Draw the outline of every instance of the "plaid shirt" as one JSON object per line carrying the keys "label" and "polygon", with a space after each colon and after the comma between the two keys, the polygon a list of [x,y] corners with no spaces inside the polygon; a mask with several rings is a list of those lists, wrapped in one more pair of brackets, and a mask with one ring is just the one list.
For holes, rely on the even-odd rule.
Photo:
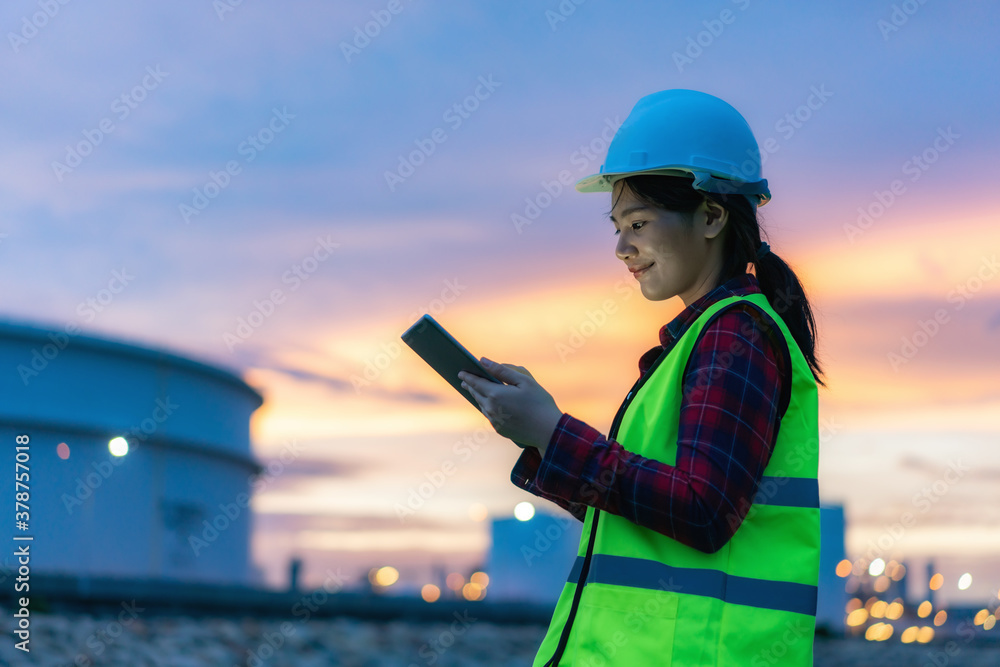
{"label": "plaid shirt", "polygon": [[[520,488],[558,504],[582,521],[588,505],[620,516],[706,553],[716,552],[732,537],[748,511],[776,441],[780,420],[789,403],[791,358],[784,338],[771,319],[751,306],[740,304],[728,307],[701,331],[684,373],[684,391],[680,409],[676,462],[675,466],[629,452],[617,442],[607,440],[598,430],[564,412],[542,457],[536,447],[525,448],[511,472],[511,481]],[[729,280],[695,301],[658,331],[661,344],[647,351],[638,361],[641,378],[665,349],[669,350],[706,308],[722,298],[761,292],[756,278],[750,273]],[[741,344],[746,353],[734,355],[728,351]]]}

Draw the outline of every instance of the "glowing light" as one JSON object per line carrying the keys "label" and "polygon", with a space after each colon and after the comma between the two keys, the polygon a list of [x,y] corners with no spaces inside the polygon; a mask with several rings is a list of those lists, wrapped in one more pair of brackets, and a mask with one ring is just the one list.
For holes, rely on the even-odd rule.
{"label": "glowing light", "polygon": [[398,579],[399,575],[397,570],[390,566],[385,566],[377,570],[374,576],[375,584],[382,586],[389,586],[395,583]]}
{"label": "glowing light", "polygon": [[475,503],[470,506],[468,512],[469,516],[472,520],[477,522],[484,521],[488,515],[488,511],[485,505],[481,503]]}
{"label": "glowing light", "polygon": [[854,564],[852,571],[857,577],[863,574],[867,571],[867,562],[863,559],[858,559]]}
{"label": "glowing light", "polygon": [[463,596],[466,600],[475,601],[482,599],[484,595],[484,589],[475,583],[469,582],[463,586],[462,591]]}
{"label": "glowing light", "polygon": [[885,617],[885,613],[888,605],[885,601],[877,601],[872,607],[869,613],[871,617],[876,618],[881,618]]}
{"label": "glowing light", "polygon": [[871,576],[876,576],[880,575],[884,572],[885,568],[885,561],[881,558],[877,558],[869,565],[868,571]]}
{"label": "glowing light", "polygon": [[937,612],[934,618],[934,625],[939,626],[943,625],[947,619],[947,613],[944,609]]}
{"label": "glowing light", "polygon": [[846,622],[848,626],[855,627],[861,625],[867,621],[869,617],[868,610],[861,608],[851,612],[847,617]]}
{"label": "glowing light", "polygon": [[116,437],[109,441],[108,447],[111,454],[118,457],[126,455],[129,449],[128,442],[122,437]]}
{"label": "glowing light", "polygon": [[836,569],[836,575],[839,577],[845,578],[851,574],[853,568],[853,564],[850,560],[844,559],[837,564]]}
{"label": "glowing light", "polygon": [[983,630],[991,630],[995,626],[996,618],[992,615],[988,615],[983,624]]}
{"label": "glowing light", "polygon": [[440,597],[440,590],[435,584],[425,584],[421,590],[421,596],[424,601],[431,603],[437,601]]}
{"label": "glowing light", "polygon": [[465,582],[464,576],[459,573],[450,573],[446,579],[446,584],[448,588],[457,591],[461,590]]}
{"label": "glowing light", "polygon": [[517,504],[514,509],[514,517],[521,521],[528,521],[534,516],[535,512],[533,505],[530,502],[524,501]]}
{"label": "glowing light", "polygon": [[897,620],[902,616],[904,609],[903,605],[899,601],[895,601],[888,605],[885,614],[886,619]]}
{"label": "glowing light", "polygon": [[878,577],[875,581],[874,586],[874,591],[881,593],[886,591],[890,584],[890,580],[888,576],[883,575]]}
{"label": "glowing light", "polygon": [[969,573],[965,573],[959,578],[957,586],[959,590],[964,590],[968,589],[971,585],[972,581],[972,575]]}
{"label": "glowing light", "polygon": [[870,641],[886,641],[892,636],[894,627],[890,624],[879,622],[869,627],[866,631],[865,638]]}
{"label": "glowing light", "polygon": [[62,442],[57,445],[57,454],[60,459],[64,460],[68,459],[70,455],[70,451],[69,446],[64,442]]}
{"label": "glowing light", "polygon": [[488,575],[484,572],[478,571],[473,573],[470,577],[470,581],[485,589],[488,584],[489,580]]}
{"label": "glowing light", "polygon": [[929,586],[930,590],[936,590],[940,589],[943,584],[944,579],[942,574],[936,572],[931,578],[929,582]]}
{"label": "glowing light", "polygon": [[928,643],[933,639],[934,635],[934,629],[929,626],[924,626],[919,629],[917,634],[916,641],[919,643]]}
{"label": "glowing light", "polygon": [[918,607],[917,613],[920,618],[925,618],[929,616],[932,610],[932,602],[924,600]]}
{"label": "glowing light", "polygon": [[893,581],[900,581],[904,577],[906,573],[906,569],[904,565],[898,564],[893,570],[890,576]]}
{"label": "glowing light", "polygon": [[986,609],[982,609],[974,616],[974,625],[982,625],[989,614],[989,611]]}
{"label": "glowing light", "polygon": [[845,609],[846,613],[849,613],[863,607],[863,604],[860,598],[852,598],[847,604]]}
{"label": "glowing light", "polygon": [[912,626],[904,630],[900,638],[902,643],[911,643],[917,639],[918,632],[918,628],[916,626]]}

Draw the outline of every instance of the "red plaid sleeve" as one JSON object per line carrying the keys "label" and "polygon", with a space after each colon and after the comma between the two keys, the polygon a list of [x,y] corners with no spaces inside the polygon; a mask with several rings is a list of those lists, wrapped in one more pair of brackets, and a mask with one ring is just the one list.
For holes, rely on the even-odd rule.
{"label": "red plaid sleeve", "polygon": [[534,447],[525,449],[511,473],[513,483],[538,496],[551,500],[581,519],[587,505],[612,513],[707,553],[715,552],[732,537],[748,510],[774,446],[781,417],[787,404],[787,374],[791,366],[786,343],[770,318],[748,305],[739,304],[726,309],[705,327],[691,355],[685,374],[675,466],[632,453],[580,420],[564,413],[542,458]]}

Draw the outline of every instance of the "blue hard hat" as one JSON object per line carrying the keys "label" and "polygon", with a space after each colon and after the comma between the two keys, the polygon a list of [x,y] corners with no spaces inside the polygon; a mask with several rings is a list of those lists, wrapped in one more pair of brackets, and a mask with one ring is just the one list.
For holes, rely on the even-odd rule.
{"label": "blue hard hat", "polygon": [[717,97],[698,91],[682,89],[670,89],[647,95],[638,101],[611,141],[605,161],[598,173],[582,179],[575,186],[578,192],[610,192],[617,180],[638,174],[694,175],[693,188],[707,192],[744,195],[754,204],[762,206],[771,199],[766,179],[762,179],[759,147],[751,129],[743,117],[734,107]]}

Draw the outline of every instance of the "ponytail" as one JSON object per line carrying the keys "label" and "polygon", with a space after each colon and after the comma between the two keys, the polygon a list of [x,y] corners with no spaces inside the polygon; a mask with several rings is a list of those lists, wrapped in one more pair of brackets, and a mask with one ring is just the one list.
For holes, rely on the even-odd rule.
{"label": "ponytail", "polygon": [[729,213],[723,251],[723,265],[720,284],[747,272],[748,267],[752,265],[762,292],[775,312],[779,314],[804,356],[818,385],[827,387],[821,378],[823,372],[817,360],[815,351],[817,335],[816,324],[805,292],[795,273],[784,260],[772,251],[757,259],[756,254],[761,242],[761,232],[755,206],[743,195],[729,195],[697,191],[691,185],[693,179],[689,177],[654,175],[640,175],[623,179],[623,183],[637,198],[660,208],[683,213],[693,213],[706,197],[724,207]]}

